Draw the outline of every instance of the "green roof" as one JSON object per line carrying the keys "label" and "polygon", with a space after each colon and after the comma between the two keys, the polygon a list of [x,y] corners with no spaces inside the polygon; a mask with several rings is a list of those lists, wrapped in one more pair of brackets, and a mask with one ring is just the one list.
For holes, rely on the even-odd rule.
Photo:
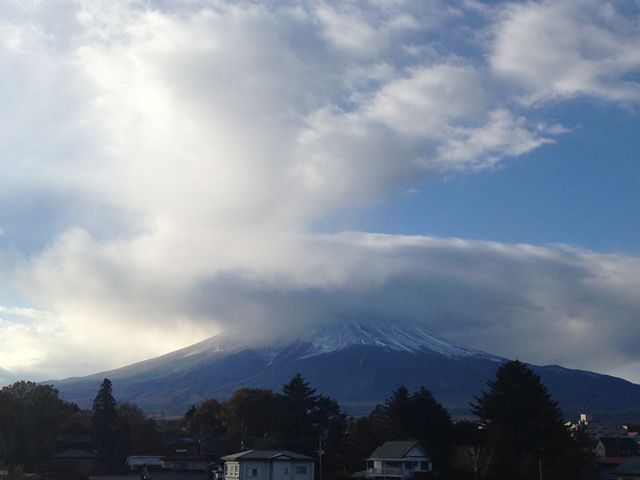
{"label": "green roof", "polygon": [[415,447],[417,447],[423,452],[425,457],[428,457],[424,450],[417,441],[388,441],[379,447],[370,455],[369,459],[402,459],[409,451]]}

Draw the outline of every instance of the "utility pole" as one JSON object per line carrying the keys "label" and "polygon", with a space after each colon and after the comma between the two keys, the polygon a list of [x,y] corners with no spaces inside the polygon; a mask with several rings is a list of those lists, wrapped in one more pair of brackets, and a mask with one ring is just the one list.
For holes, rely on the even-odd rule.
{"label": "utility pole", "polygon": [[542,465],[542,452],[540,452],[539,457],[539,480],[543,480]]}
{"label": "utility pole", "polygon": [[320,431],[319,434],[319,448],[318,452],[319,460],[319,479],[317,480],[323,480],[323,452],[324,454],[322,447],[322,431]]}
{"label": "utility pole", "polygon": [[542,456],[541,454],[538,458],[538,471],[540,474],[540,480],[542,480]]}

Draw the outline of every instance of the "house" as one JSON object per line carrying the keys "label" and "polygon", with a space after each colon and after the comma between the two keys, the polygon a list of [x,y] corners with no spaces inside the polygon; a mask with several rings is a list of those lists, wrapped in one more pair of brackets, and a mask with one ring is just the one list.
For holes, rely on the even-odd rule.
{"label": "house", "polygon": [[414,441],[388,441],[376,449],[367,460],[367,468],[365,476],[370,479],[382,479],[386,480],[405,479],[427,475],[432,469],[432,464],[431,459],[418,442]]}
{"label": "house", "polygon": [[638,455],[637,450],[637,446],[633,439],[629,438],[615,437],[602,437],[597,439],[593,450],[595,455],[594,459],[601,477],[601,478],[612,479],[616,478],[612,471],[623,464],[630,457]]}
{"label": "house", "polygon": [[[206,478],[202,472],[190,471],[165,471],[161,470],[159,471],[154,471],[150,473],[151,480],[206,480]],[[88,477],[88,480],[140,480],[141,476],[137,475],[134,476],[121,474],[123,475],[93,475]]]}
{"label": "house", "polygon": [[627,458],[625,462],[610,471],[609,473],[611,477],[617,480],[640,480],[640,457],[636,456]]}
{"label": "house", "polygon": [[249,450],[220,458],[224,461],[224,480],[314,480],[314,461],[312,457],[288,451],[268,450]]}
{"label": "house", "polygon": [[635,441],[629,437],[624,438],[620,437],[601,437],[598,438],[594,447],[594,453],[596,457],[605,457],[624,458],[638,455],[638,447]]}
{"label": "house", "polygon": [[182,454],[178,455],[174,455],[162,457],[161,465],[163,470],[188,471],[206,471],[210,460],[205,456],[193,454]]}
{"label": "house", "polygon": [[140,471],[158,469],[162,468],[162,456],[150,455],[144,456],[136,455],[131,456],[127,457],[126,464],[132,471]]}
{"label": "house", "polygon": [[91,451],[85,450],[66,450],[55,454],[50,457],[49,461],[36,465],[36,473],[46,478],[58,478],[68,480],[81,479],[85,479],[88,475],[105,473],[109,467],[109,458],[98,455]]}
{"label": "house", "polygon": [[91,427],[87,424],[80,422],[73,422],[64,426],[58,433],[56,437],[56,451],[77,450],[90,450],[93,446],[91,431]]}

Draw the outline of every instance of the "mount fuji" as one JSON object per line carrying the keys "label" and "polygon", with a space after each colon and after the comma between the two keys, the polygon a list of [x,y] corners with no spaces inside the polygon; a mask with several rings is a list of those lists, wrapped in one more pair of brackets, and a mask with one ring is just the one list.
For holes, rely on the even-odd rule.
{"label": "mount fuji", "polygon": [[[378,403],[384,402],[399,385],[406,385],[411,391],[425,385],[453,414],[469,414],[469,404],[495,375],[496,370],[505,359],[491,354],[450,343],[419,327],[379,322],[350,322],[318,328],[290,342],[250,342],[243,335],[221,334],[180,350],[118,369],[84,377],[77,377],[53,382],[63,397],[85,407],[90,406],[102,379],[106,377],[112,379],[115,396],[121,401],[135,402],[148,412],[163,412],[170,415],[183,413],[192,405],[209,398],[226,399],[237,389],[245,386],[267,388],[277,391],[298,372],[319,391],[338,400],[345,409],[355,414],[366,414]],[[582,411],[600,418],[640,419],[640,386],[615,377],[557,366],[531,366],[540,376],[562,408],[566,417],[574,417]]]}

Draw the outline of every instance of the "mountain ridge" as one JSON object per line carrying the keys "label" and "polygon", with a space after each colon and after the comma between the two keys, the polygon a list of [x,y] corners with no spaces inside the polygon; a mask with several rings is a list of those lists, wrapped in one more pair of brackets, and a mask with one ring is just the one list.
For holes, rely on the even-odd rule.
{"label": "mountain ridge", "polygon": [[[346,322],[313,329],[289,342],[271,342],[256,343],[233,334],[221,334],[176,351],[114,370],[53,382],[63,397],[89,407],[101,379],[107,377],[113,381],[115,394],[121,400],[135,402],[147,411],[163,411],[169,414],[183,413],[192,404],[211,398],[225,399],[238,388],[246,386],[279,390],[294,374],[300,373],[319,391],[336,399],[353,414],[366,414],[376,404],[384,401],[401,383],[414,390],[424,385],[454,414],[469,414],[469,404],[486,386],[487,381],[494,377],[496,369],[506,359],[478,350],[454,344],[432,334],[420,327],[378,322]],[[615,377],[555,365],[541,366],[531,365],[547,385],[567,416],[574,416],[581,412],[588,412],[604,418],[619,416],[632,420],[640,419],[640,386]]]}

